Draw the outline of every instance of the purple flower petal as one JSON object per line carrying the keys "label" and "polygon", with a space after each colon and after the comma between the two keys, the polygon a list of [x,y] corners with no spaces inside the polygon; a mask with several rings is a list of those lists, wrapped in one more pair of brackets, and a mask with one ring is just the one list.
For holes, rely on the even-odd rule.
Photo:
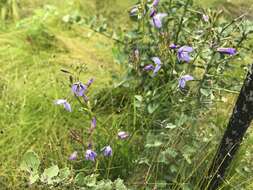
{"label": "purple flower petal", "polygon": [[158,5],[160,1],[161,0],[154,0],[152,4],[152,6],[155,6],[153,7],[157,6],[158,6]]}
{"label": "purple flower petal", "polygon": [[96,119],[97,118],[93,117],[91,123],[91,128],[94,129],[96,128]]}
{"label": "purple flower petal", "polygon": [[157,12],[154,8],[151,8],[150,11],[150,17],[154,17]]}
{"label": "purple flower petal", "polygon": [[167,14],[165,13],[157,13],[159,14],[155,14],[152,19],[151,22],[151,24],[155,27],[159,29],[162,28],[162,22],[163,18],[167,16]]}
{"label": "purple flower petal", "polygon": [[190,75],[186,75],[182,76],[179,80],[179,87],[181,88],[185,88],[187,80],[188,81],[194,80],[194,78]]}
{"label": "purple flower petal", "polygon": [[234,48],[218,48],[217,51],[223,54],[234,55],[237,53],[236,49]]}
{"label": "purple flower petal", "polygon": [[93,78],[89,79],[89,80],[86,85],[88,88],[94,81],[94,79]]}
{"label": "purple flower petal", "polygon": [[151,58],[153,62],[157,65],[161,65],[162,64],[160,59],[157,57],[153,57]]}
{"label": "purple flower petal", "polygon": [[112,156],[112,149],[109,145],[103,148],[102,149],[101,151],[103,152],[103,155],[107,157]]}
{"label": "purple flower petal", "polygon": [[178,46],[173,43],[171,44],[170,44],[169,48],[172,49],[176,49]]}
{"label": "purple flower petal", "polygon": [[89,149],[87,151],[86,149],[85,159],[88,160],[95,161],[96,156],[97,156],[96,152],[92,151],[94,150]]}
{"label": "purple flower petal", "polygon": [[145,71],[155,70],[154,69],[156,68],[151,64],[147,65],[142,69]]}
{"label": "purple flower petal", "polygon": [[178,51],[191,53],[194,49],[192,47],[188,46],[182,46],[181,49],[180,47]]}
{"label": "purple flower petal", "polygon": [[193,51],[193,48],[188,46],[182,46],[182,47],[178,49],[178,51],[177,56],[179,61],[183,61],[188,63],[189,61],[190,63],[190,58],[189,53]]}
{"label": "purple flower petal", "polygon": [[154,77],[161,68],[162,63],[160,59],[157,57],[152,57],[152,59],[151,57],[152,61],[156,64],[153,74]]}
{"label": "purple flower petal", "polygon": [[77,159],[78,152],[76,151],[75,151],[69,156],[69,160],[71,160],[72,161]]}
{"label": "purple flower petal", "polygon": [[205,22],[208,22],[209,20],[209,16],[204,14],[203,13],[202,17]]}
{"label": "purple flower petal", "polygon": [[129,14],[131,17],[134,17],[138,15],[139,10],[137,6],[133,6],[130,11]]}
{"label": "purple flower petal", "polygon": [[156,65],[156,66],[153,72],[153,76],[155,76],[161,68],[161,65]]}
{"label": "purple flower petal", "polygon": [[72,85],[72,92],[77,96],[83,96],[86,90],[87,90],[87,86],[80,82],[76,83]]}
{"label": "purple flower petal", "polygon": [[128,133],[124,131],[120,131],[119,133],[118,131],[118,137],[121,139],[125,139],[130,135]]}
{"label": "purple flower petal", "polygon": [[72,112],[71,105],[67,102],[66,102],[62,105],[64,105],[64,107],[67,111]]}
{"label": "purple flower petal", "polygon": [[72,111],[71,106],[67,101],[68,100],[63,99],[59,99],[57,100],[56,101],[55,99],[54,104],[59,105],[63,105],[66,110],[70,112]]}

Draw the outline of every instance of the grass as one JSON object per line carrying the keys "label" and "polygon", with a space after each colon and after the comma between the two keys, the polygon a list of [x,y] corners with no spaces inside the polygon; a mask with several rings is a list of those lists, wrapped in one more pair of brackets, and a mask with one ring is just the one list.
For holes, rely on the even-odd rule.
{"label": "grass", "polygon": [[[49,19],[48,23],[43,23],[43,28],[40,27],[39,20],[27,17],[20,21],[21,27],[18,28],[14,25],[0,33],[0,39],[1,43],[0,48],[0,72],[1,76],[0,89],[1,89],[0,102],[1,107],[0,120],[1,137],[0,142],[0,166],[0,183],[13,188],[18,187],[21,182],[18,179],[18,166],[22,155],[29,149],[33,149],[43,157],[46,155],[48,163],[55,160],[61,164],[66,164],[66,157],[70,154],[71,148],[69,143],[68,128],[73,127],[80,128],[80,121],[86,122],[85,117],[81,120],[82,114],[78,110],[74,111],[72,117],[62,109],[53,105],[53,100],[64,97],[69,91],[67,82],[68,78],[60,69],[74,70],[78,67],[82,67],[86,68],[82,73],[81,79],[84,81],[91,77],[95,77],[94,89],[103,88],[111,82],[111,75],[114,73],[120,73],[120,67],[113,63],[111,52],[113,41],[97,33],[92,32],[89,28],[77,27],[69,30],[59,25],[56,28],[54,24],[59,23]],[[35,15],[41,14],[43,10],[39,8],[35,10]],[[50,35],[54,39],[47,39]]]}
{"label": "grass", "polygon": [[[44,164],[48,166],[56,162],[61,166],[68,165],[67,158],[73,149],[68,132],[68,128],[81,128],[86,129],[90,126],[86,116],[78,109],[78,105],[74,104],[74,111],[71,115],[60,108],[53,105],[53,100],[63,97],[69,93],[68,82],[68,76],[59,70],[63,68],[74,72],[81,67],[85,68],[81,75],[81,80],[85,81],[92,77],[96,78],[91,94],[95,94],[106,87],[111,87],[113,82],[111,76],[124,73],[119,65],[115,64],[112,55],[113,40],[93,31],[87,27],[77,26],[66,27],[61,21],[61,17],[75,9],[90,15],[98,8],[113,24],[109,27],[124,27],[124,23],[128,23],[124,13],[134,1],[111,1],[109,6],[105,1],[88,1],[83,4],[79,0],[69,6],[69,1],[49,1],[43,2],[38,1],[23,1],[20,13],[22,19],[16,24],[10,23],[0,30],[0,131],[0,188],[7,189],[19,189],[23,182],[18,169],[21,157],[27,150],[32,149],[40,155]],[[119,129],[132,126],[131,130],[139,133],[136,129],[137,123],[131,120],[131,115],[117,114],[113,111],[100,109],[99,131],[103,131],[106,136],[104,142],[108,141]],[[121,166],[126,166],[131,163],[135,152],[141,151],[135,145],[129,145],[129,151],[125,148],[119,148],[121,157],[113,158],[119,162],[119,168],[106,171],[104,175],[110,175],[116,178],[113,173],[127,175],[131,174],[132,165],[123,170]],[[252,153],[248,149],[252,142],[253,137],[249,134],[249,138],[243,146],[240,156]],[[45,11],[44,4],[51,4],[56,7],[59,14],[54,15]],[[108,98],[112,98],[110,88],[104,92],[104,102],[108,101]],[[143,139],[134,136],[132,143],[141,144]],[[232,176],[235,184],[238,176]],[[115,143],[115,147],[125,147]],[[103,138],[97,133],[97,139]],[[240,165],[239,161],[235,161],[235,165]],[[46,14],[48,19],[43,20]],[[244,164],[249,160],[243,160]],[[223,115],[228,117],[227,113]]]}

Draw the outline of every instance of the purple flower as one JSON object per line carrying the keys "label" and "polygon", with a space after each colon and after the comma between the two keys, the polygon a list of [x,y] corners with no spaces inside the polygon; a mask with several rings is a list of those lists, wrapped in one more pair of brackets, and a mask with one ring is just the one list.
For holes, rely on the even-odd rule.
{"label": "purple flower", "polygon": [[189,52],[190,54],[193,50],[193,48],[188,46],[182,46],[182,47],[178,49],[178,51],[177,56],[179,61],[184,61],[188,63],[189,61],[190,63],[190,59]]}
{"label": "purple flower", "polygon": [[138,15],[138,12],[139,10],[137,6],[133,6],[130,11],[129,14],[131,17],[134,17]]}
{"label": "purple flower", "polygon": [[209,20],[209,16],[204,14],[203,13],[202,18],[205,22],[208,22]]}
{"label": "purple flower", "polygon": [[66,110],[70,112],[72,111],[70,104],[66,101],[68,100],[63,99],[59,99],[57,100],[56,101],[55,99],[54,104],[59,105],[63,105]]}
{"label": "purple flower", "polygon": [[151,24],[155,27],[159,29],[162,28],[162,22],[163,18],[167,16],[167,14],[165,13],[158,13],[156,14],[152,17]]}
{"label": "purple flower", "polygon": [[107,146],[103,148],[102,148],[101,152],[102,151],[104,156],[108,156],[106,157],[112,156],[112,149],[109,145]]}
{"label": "purple flower", "polygon": [[89,80],[86,85],[88,88],[94,81],[94,79],[93,78],[89,79]]}
{"label": "purple flower", "polygon": [[146,71],[154,70],[156,68],[151,64],[147,65],[142,69]]}
{"label": "purple flower", "polygon": [[157,57],[152,57],[153,62],[156,64],[156,65],[153,72],[153,76],[155,76],[160,69],[161,68],[161,64],[162,64],[160,59]]}
{"label": "purple flower", "polygon": [[218,48],[217,51],[223,54],[234,55],[237,53],[236,49],[234,48]]}
{"label": "purple flower", "polygon": [[118,131],[118,137],[121,139],[125,139],[130,135],[128,133],[124,131],[120,131],[119,133]]}
{"label": "purple flower", "polygon": [[85,158],[87,160],[95,161],[96,156],[97,156],[96,152],[92,151],[94,150],[89,149],[86,151]]}
{"label": "purple flower", "polygon": [[160,1],[161,0],[154,0],[152,4],[152,6],[155,6],[153,7],[157,6],[158,6],[158,5]]}
{"label": "purple flower", "polygon": [[194,80],[194,78],[190,75],[186,75],[182,76],[179,80],[179,87],[181,88],[185,88],[187,80],[188,81]]}
{"label": "purple flower", "polygon": [[79,152],[75,151],[69,156],[69,160],[71,160],[72,161],[77,159],[77,155],[78,153]]}
{"label": "purple flower", "polygon": [[150,11],[150,17],[154,17],[157,12],[155,8],[151,8]]}
{"label": "purple flower", "polygon": [[91,123],[91,128],[94,129],[96,128],[96,119],[97,118],[93,117]]}
{"label": "purple flower", "polygon": [[80,82],[78,82],[72,85],[72,92],[77,96],[84,96],[85,91],[87,90],[87,86]]}
{"label": "purple flower", "polygon": [[170,44],[169,48],[172,49],[176,49],[178,46],[173,43],[171,44]]}

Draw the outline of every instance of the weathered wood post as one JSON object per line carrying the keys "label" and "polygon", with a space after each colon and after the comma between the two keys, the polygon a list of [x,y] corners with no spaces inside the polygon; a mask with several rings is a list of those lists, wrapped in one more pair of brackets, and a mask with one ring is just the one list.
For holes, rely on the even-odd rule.
{"label": "weathered wood post", "polygon": [[214,159],[208,173],[208,176],[205,178],[201,190],[216,190],[223,181],[226,172],[240,145],[247,130],[248,129],[253,118],[253,66],[252,64],[243,85],[235,106],[229,122],[218,149]]}

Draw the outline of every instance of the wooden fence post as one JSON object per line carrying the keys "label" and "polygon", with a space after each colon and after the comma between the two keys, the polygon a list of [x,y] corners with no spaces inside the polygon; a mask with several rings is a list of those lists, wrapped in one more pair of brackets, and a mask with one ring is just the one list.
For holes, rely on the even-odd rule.
{"label": "wooden fence post", "polygon": [[250,68],[239,95],[229,122],[218,149],[211,166],[209,169],[208,175],[203,181],[201,189],[204,190],[216,190],[220,186],[224,179],[226,170],[227,170],[238,149],[239,148],[245,134],[250,125],[253,118],[253,66],[252,64]]}

